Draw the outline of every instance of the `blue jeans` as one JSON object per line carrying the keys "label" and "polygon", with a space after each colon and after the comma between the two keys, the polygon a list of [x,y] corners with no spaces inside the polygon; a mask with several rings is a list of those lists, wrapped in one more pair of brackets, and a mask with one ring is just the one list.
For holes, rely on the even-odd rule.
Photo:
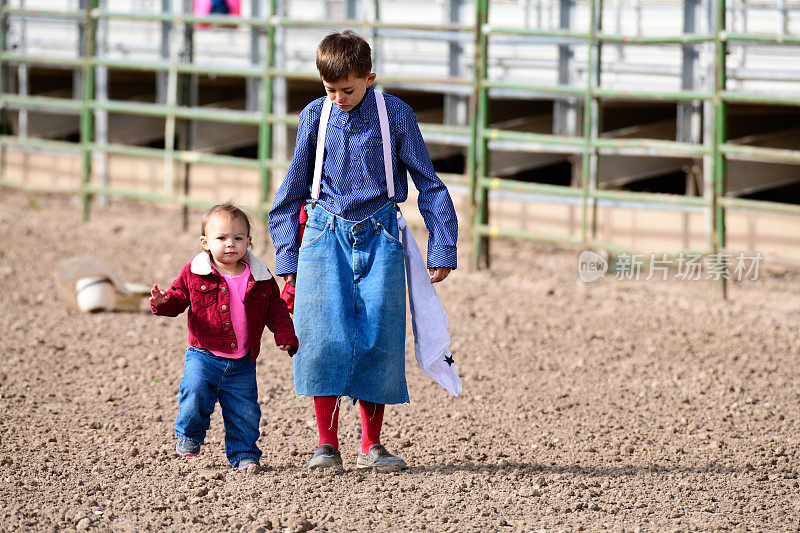
{"label": "blue jeans", "polygon": [[212,0],[212,6],[209,14],[230,14],[230,10],[227,4],[227,0]]}
{"label": "blue jeans", "polygon": [[308,219],[299,252],[294,322],[300,348],[294,359],[295,394],[311,396],[345,396],[382,404],[404,403],[409,401],[405,375],[405,330],[406,294],[403,246],[398,237],[397,210],[390,202],[363,221],[349,221],[328,212],[319,205],[312,209],[306,205]]}
{"label": "blue jeans", "polygon": [[225,450],[230,464],[235,467],[242,458],[251,457],[258,461],[263,452],[255,445],[259,435],[259,425],[261,414],[258,398],[255,365],[248,354],[238,359],[221,358],[204,349],[189,346],[186,350],[184,372],[179,388],[179,412],[175,425],[175,432],[179,438],[187,439],[203,444],[216,403],[220,403],[225,429]]}

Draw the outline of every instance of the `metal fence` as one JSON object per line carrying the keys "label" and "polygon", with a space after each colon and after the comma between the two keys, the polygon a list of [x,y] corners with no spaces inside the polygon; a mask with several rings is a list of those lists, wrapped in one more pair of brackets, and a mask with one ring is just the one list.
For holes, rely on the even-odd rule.
{"label": "metal fence", "polygon": [[[275,89],[287,80],[317,80],[317,74],[276,68],[276,32],[289,28],[353,28],[369,35],[375,44],[376,63],[380,62],[380,38],[393,32],[413,32],[447,40],[452,48],[471,42],[474,52],[471,74],[451,69],[449,77],[439,79],[380,76],[384,83],[437,86],[445,93],[470,95],[467,125],[421,124],[426,140],[466,148],[465,174],[444,174],[444,182],[467,186],[472,213],[470,227],[474,239],[472,261],[475,268],[488,264],[489,238],[497,236],[543,240],[620,251],[618,245],[597,241],[597,212],[604,202],[627,201],[655,206],[668,205],[673,209],[702,209],[706,215],[706,247],[695,252],[722,259],[726,246],[726,209],[800,215],[799,205],[726,197],[725,180],[726,159],[800,164],[800,150],[747,146],[727,142],[728,104],[758,104],[800,106],[800,96],[780,97],[726,90],[728,45],[773,44],[800,46],[800,38],[785,33],[763,35],[726,32],[726,0],[709,0],[712,11],[710,32],[686,31],[677,35],[634,37],[603,32],[603,0],[588,0],[589,30],[572,31],[567,20],[558,31],[489,25],[490,0],[474,1],[474,24],[464,25],[456,18],[449,24],[392,24],[380,21],[381,3],[373,0],[361,20],[296,20],[281,15],[278,1],[254,2],[251,17],[191,16],[191,1],[181,0],[174,8],[165,0],[163,13],[112,12],[99,7],[99,0],[82,0],[81,10],[45,11],[9,7],[9,0],[0,0],[0,148],[21,147],[77,153],[82,159],[82,217],[88,217],[92,195],[113,195],[190,205],[203,204],[192,197],[188,177],[179,183],[174,176],[175,163],[190,166],[199,163],[257,169],[260,179],[259,204],[251,207],[265,220],[274,171],[284,169],[287,161],[275,154],[274,127],[297,122],[297,117],[275,112]],[[685,59],[696,59],[699,46],[713,47],[713,88],[697,88],[690,85],[676,91],[621,90],[603,87],[600,74],[604,67],[601,48],[608,45],[642,46],[659,45],[682,46]],[[605,155],[691,157],[702,161],[705,188],[699,196],[605,190],[598,187],[598,160]],[[492,41],[498,39],[551,43],[567,54],[571,46],[585,46],[587,53],[585,85],[580,86],[563,79],[552,85],[505,81],[489,77]],[[679,141],[603,138],[600,134],[600,102],[613,100],[671,102],[695,115],[702,115],[704,132]],[[545,195],[557,203],[560,199],[581,202],[581,237],[499,228],[491,223],[490,200],[494,190]],[[558,134],[529,133],[488,127],[491,90],[519,91],[575,108],[582,114],[582,130]],[[581,182],[571,187],[523,182],[488,175],[489,150],[504,143],[513,144],[519,151],[546,153],[570,153],[581,160]],[[80,57],[69,59],[19,54],[8,49],[9,21],[12,17],[56,19],[75,22],[81,30]],[[164,61],[152,62],[103,58],[96,54],[100,21],[145,21],[161,24],[169,38]],[[91,183],[93,154],[136,156],[164,160],[165,177],[163,192],[156,195]],[[227,68],[193,64],[194,24],[247,27],[253,34],[252,66]],[[189,79],[197,74],[237,77],[257,82],[259,106],[251,111],[193,108]],[[71,66],[80,72],[81,99],[19,95],[10,92],[9,65]],[[258,158],[252,159],[193,151],[190,123],[197,120],[250,125],[258,127]],[[104,68],[157,73],[165,83],[165,103],[135,103],[96,98],[96,73]],[[164,149],[108,143],[96,136],[95,117],[110,112],[165,118]],[[80,114],[79,143],[11,136],[8,114],[10,109],[67,112]],[[684,9],[696,9],[701,0],[685,0]],[[724,278],[716,286],[725,295]],[[0,184],[8,184],[3,175],[0,168]],[[562,0],[562,8],[575,0]]]}
{"label": "metal fence", "polygon": [[[100,9],[98,0],[82,0],[83,9],[74,11],[43,11],[8,7],[8,0],[0,0],[0,71],[2,75],[0,102],[1,147],[24,147],[82,154],[82,211],[84,219],[88,217],[91,197],[97,194],[124,196],[153,201],[164,201],[188,205],[205,205],[192,198],[186,178],[182,191],[177,191],[173,168],[175,162],[189,165],[197,163],[258,169],[261,197],[258,205],[252,206],[265,220],[273,170],[286,168],[287,162],[282,158],[273,156],[273,127],[279,124],[297,125],[297,116],[273,113],[275,82],[289,80],[318,80],[316,73],[280,70],[275,67],[276,30],[280,28],[312,28],[351,27],[364,31],[426,31],[471,32],[473,27],[386,24],[378,21],[330,20],[320,21],[295,20],[278,15],[278,0],[266,2],[266,12],[261,13],[262,2],[253,2],[254,17],[231,17],[223,15],[192,16],[192,1],[183,0],[171,13],[169,0],[164,1],[164,14],[122,13]],[[169,36],[167,61],[153,62],[108,59],[96,56],[99,21],[142,21],[163,23]],[[79,60],[16,54],[8,50],[9,17],[53,19],[78,23],[82,33]],[[252,53],[258,63],[248,68],[222,68],[192,64],[194,25],[199,23],[219,26],[246,26],[252,29],[254,45],[263,34],[264,50]],[[91,183],[93,154],[123,155],[161,159],[165,162],[165,180],[163,194],[150,194],[101,186]],[[258,82],[261,92],[259,109],[250,111],[195,109],[191,104],[187,77],[198,74],[236,77]],[[61,67],[70,66],[80,70],[82,96],[81,100],[12,94],[9,89],[9,67],[11,63]],[[100,67],[160,73],[166,77],[166,104],[156,104],[101,100],[96,98],[96,72]],[[192,150],[190,122],[194,120],[253,125],[259,128],[257,159],[211,154]],[[165,118],[165,148],[161,149],[98,142],[94,128],[95,116],[103,111]],[[17,109],[80,113],[80,138],[78,143],[32,138],[20,138],[10,135],[8,109]],[[422,126],[427,139],[468,145],[469,129],[430,124]],[[429,85],[470,85],[468,80],[451,79],[443,80],[382,77],[382,82],[423,83]],[[469,181],[462,176],[446,174],[441,177],[448,183],[465,184]],[[0,177],[0,184],[12,185],[5,180]]]}
{"label": "metal fence", "polygon": [[[603,1],[590,1],[590,31],[585,33],[566,31],[542,31],[488,26],[489,0],[478,0],[478,60],[474,84],[477,96],[477,108],[474,135],[477,145],[471,173],[475,204],[473,263],[477,265],[487,258],[488,237],[500,235],[570,243],[612,250],[619,249],[612,244],[595,241],[597,202],[607,199],[703,208],[707,212],[708,230],[707,248],[698,252],[725,260],[722,253],[726,245],[725,209],[731,208],[800,215],[800,206],[778,203],[725,197],[725,158],[758,161],[800,163],[800,151],[738,145],[726,142],[727,120],[727,105],[731,103],[751,103],[796,106],[800,105],[798,96],[775,97],[726,91],[726,52],[728,43],[761,43],[795,45],[800,44],[800,38],[792,35],[753,35],[726,32],[726,0],[713,0],[713,31],[707,35],[699,33],[635,38],[604,33],[601,27]],[[711,91],[683,90],[674,92],[605,89],[600,85],[601,47],[608,43],[624,43],[628,45],[678,44],[695,46],[710,42],[714,48],[714,87]],[[589,52],[585,87],[520,85],[487,79],[485,67],[489,52],[488,39],[494,35],[523,35],[585,43]],[[599,135],[599,102],[604,99],[616,99],[703,103],[706,129],[702,143],[639,139],[602,139]],[[692,197],[679,195],[601,190],[597,188],[598,159],[601,154],[702,157],[706,186],[702,196]],[[583,97],[583,137],[524,133],[490,129],[487,122],[488,88],[520,88],[543,94],[551,94],[553,98]],[[580,240],[560,235],[546,235],[518,230],[502,230],[490,225],[488,191],[497,189],[577,197],[582,199],[582,231]],[[504,139],[527,143],[530,149],[544,152],[564,149],[566,145],[583,157],[581,188],[517,182],[493,178],[486,173],[487,145],[491,139]],[[716,283],[723,296],[726,290],[725,278]]]}

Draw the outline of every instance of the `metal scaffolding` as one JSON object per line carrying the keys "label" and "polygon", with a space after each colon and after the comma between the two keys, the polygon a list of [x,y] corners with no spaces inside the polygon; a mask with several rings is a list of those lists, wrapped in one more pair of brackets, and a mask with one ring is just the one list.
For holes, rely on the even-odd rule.
{"label": "metal scaffolding", "polygon": [[[703,210],[706,216],[706,247],[696,253],[717,256],[726,249],[726,209],[800,215],[800,205],[736,198],[726,195],[726,161],[752,161],[800,164],[800,150],[742,145],[728,142],[728,104],[800,105],[800,98],[729,90],[726,82],[732,70],[727,57],[730,45],[800,45],[800,38],[788,33],[786,4],[778,33],[769,35],[727,31],[726,13],[735,21],[747,2],[739,2],[736,14],[726,8],[726,0],[684,0],[684,22],[681,34],[658,36],[627,36],[603,31],[603,0],[587,0],[589,31],[573,31],[575,0],[559,0],[559,29],[542,29],[542,24],[529,25],[530,9],[526,10],[524,27],[502,27],[489,23],[490,0],[474,0],[474,24],[464,24],[464,0],[449,0],[449,22],[441,24],[394,24],[381,21],[381,2],[346,0],[343,20],[302,20],[288,17],[280,1],[254,2],[251,16],[193,16],[191,0],[162,0],[162,13],[116,12],[103,8],[100,0],[80,0],[79,9],[52,12],[9,6],[9,0],[0,0],[0,150],[19,148],[79,154],[82,164],[81,196],[83,218],[88,217],[93,195],[121,196],[189,205],[207,205],[192,196],[189,181],[190,166],[197,163],[257,169],[260,179],[258,204],[252,208],[265,221],[274,171],[285,169],[284,138],[276,129],[297,123],[297,116],[286,114],[286,80],[318,80],[316,73],[288,69],[278,51],[286,46],[285,32],[292,28],[353,28],[371,37],[377,66],[384,62],[382,40],[390,36],[403,35],[447,42],[447,77],[380,76],[381,84],[424,87],[445,94],[445,123],[420,125],[427,141],[459,147],[467,152],[464,174],[442,174],[444,182],[468,187],[474,267],[488,265],[489,238],[498,236],[559,242],[620,252],[620,246],[597,240],[597,211],[605,203],[622,201],[681,209]],[[598,186],[599,161],[603,156],[684,157],[702,161],[704,187],[699,196],[608,190]],[[618,68],[603,61],[603,46],[679,46],[683,52],[681,90],[656,91],[608,88],[602,82],[601,73]],[[492,224],[490,198],[497,190],[543,195],[553,202],[578,200],[581,207],[581,237],[502,228]],[[676,105],[678,133],[675,141],[640,138],[610,138],[601,136],[601,103],[615,101],[669,102]],[[526,153],[570,154],[580,162],[580,180],[569,186],[524,182],[492,176],[489,165],[490,150],[510,147]],[[551,85],[496,79],[490,75],[493,42],[526,44],[532,42],[558,46],[557,81]],[[75,59],[13,52],[8,45],[9,25],[11,18],[69,21],[79,27],[79,54]],[[98,29],[118,20],[161,24],[161,61],[113,59],[98,53]],[[194,64],[194,27],[198,23],[251,29],[250,65],[225,67]],[[165,172],[163,192],[156,194],[92,183],[93,166],[110,154],[164,160]],[[554,101],[553,134],[531,133],[490,127],[489,106],[494,94]],[[258,143],[256,159],[206,153],[193,149],[193,123],[199,120],[258,127]],[[10,65],[72,67],[79,75],[80,99],[28,95],[23,91],[11,92]],[[75,114],[81,118],[78,143],[13,135],[8,119],[10,110]],[[110,112],[165,119],[164,149],[107,142],[105,127]],[[246,80],[247,105],[245,110],[197,108],[194,88],[198,74],[224,76]],[[109,100],[104,82],[108,69],[149,72],[157,76],[158,96],[156,103]],[[697,87],[698,56],[702,46],[713,50],[713,86]],[[586,49],[584,84],[573,79],[574,49],[579,46]],[[185,177],[179,184],[174,175],[175,162],[185,165]],[[703,6],[710,8],[708,32],[702,26]],[[473,58],[468,70],[464,50],[472,47]],[[0,185],[14,185],[7,180],[0,166]],[[716,285],[723,296],[726,290],[724,279]],[[539,3],[538,22],[546,16]]]}

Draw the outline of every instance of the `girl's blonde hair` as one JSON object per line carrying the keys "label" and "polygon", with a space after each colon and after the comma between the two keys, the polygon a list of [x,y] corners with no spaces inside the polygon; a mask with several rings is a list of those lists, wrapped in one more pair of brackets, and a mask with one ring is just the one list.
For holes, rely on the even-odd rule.
{"label": "girl's blonde hair", "polygon": [[205,235],[205,230],[208,219],[213,215],[220,215],[225,216],[233,220],[239,219],[243,221],[247,229],[247,236],[250,237],[251,225],[248,215],[244,211],[230,202],[224,202],[226,203],[214,205],[206,211],[202,217],[201,230],[201,235]]}

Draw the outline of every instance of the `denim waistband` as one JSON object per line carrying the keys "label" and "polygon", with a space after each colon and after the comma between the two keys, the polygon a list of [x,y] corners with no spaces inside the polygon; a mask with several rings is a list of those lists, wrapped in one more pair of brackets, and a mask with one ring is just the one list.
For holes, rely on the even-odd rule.
{"label": "denim waistband", "polygon": [[305,208],[309,218],[306,224],[310,225],[319,229],[328,229],[332,232],[337,229],[354,234],[361,233],[365,231],[380,231],[382,225],[387,227],[392,217],[396,217],[396,206],[391,202],[387,202],[385,205],[363,220],[357,221],[351,221],[331,213],[323,208],[318,204],[313,207],[308,203]]}
{"label": "denim waistband", "polygon": [[186,351],[190,351],[207,356],[211,358],[216,359],[222,361],[243,361],[245,360],[250,361],[251,357],[251,352],[249,351],[241,357],[233,358],[227,358],[218,356],[214,354],[214,353],[207,349],[191,345],[188,345]]}

